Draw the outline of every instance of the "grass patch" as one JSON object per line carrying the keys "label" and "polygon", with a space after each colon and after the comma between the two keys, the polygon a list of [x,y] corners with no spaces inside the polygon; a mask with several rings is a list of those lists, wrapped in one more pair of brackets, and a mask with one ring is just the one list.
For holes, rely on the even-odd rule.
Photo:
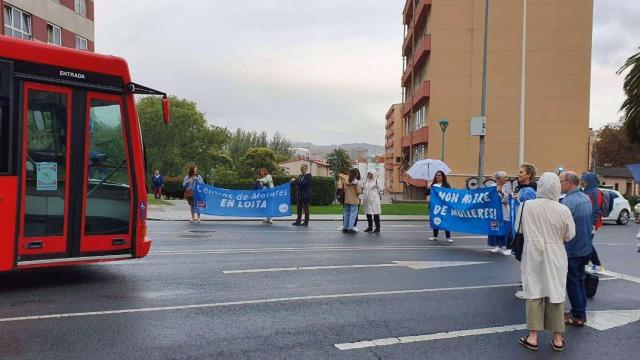
{"label": "grass patch", "polygon": [[[429,212],[427,202],[416,204],[412,203],[400,204],[382,204],[382,215],[422,215],[426,216]],[[328,214],[343,214],[343,209],[342,205],[330,205],[328,206],[310,206],[310,214],[319,214],[323,215]],[[296,205],[292,205],[292,214],[296,214],[297,210]],[[364,206],[360,206],[360,214],[364,214]]]}
{"label": "grass patch", "polygon": [[151,205],[160,205],[173,206],[173,204],[165,200],[158,200],[154,198],[153,194],[148,194],[148,204]]}

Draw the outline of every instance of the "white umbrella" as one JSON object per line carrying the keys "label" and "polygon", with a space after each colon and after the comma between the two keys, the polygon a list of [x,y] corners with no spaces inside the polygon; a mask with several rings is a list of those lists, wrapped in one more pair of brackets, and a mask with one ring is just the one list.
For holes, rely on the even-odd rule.
{"label": "white umbrella", "polygon": [[432,181],[435,176],[436,172],[441,171],[446,175],[451,172],[451,169],[443,162],[439,160],[429,159],[423,159],[415,162],[406,173],[414,179],[421,179],[425,180]]}

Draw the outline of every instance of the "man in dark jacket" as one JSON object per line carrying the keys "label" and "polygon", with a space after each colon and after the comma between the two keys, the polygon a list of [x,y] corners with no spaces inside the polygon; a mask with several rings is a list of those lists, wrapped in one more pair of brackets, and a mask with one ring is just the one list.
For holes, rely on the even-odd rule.
{"label": "man in dark jacket", "polygon": [[592,205],[587,195],[581,192],[579,186],[580,180],[576,173],[571,171],[567,171],[560,174],[561,190],[566,195],[562,201],[570,210],[574,220],[576,233],[575,237],[569,241],[564,243],[568,259],[568,269],[566,286],[567,294],[571,304],[571,312],[565,315],[565,324],[574,326],[583,327],[586,321],[586,309],[587,301],[585,283],[585,267],[589,261],[592,250],[593,231],[593,214]]}
{"label": "man in dark jacket", "polygon": [[[308,164],[303,164],[300,169],[301,173],[297,178],[292,178],[291,181],[292,186],[295,186],[297,190],[297,220],[291,225],[298,226],[308,226],[309,218],[309,204],[311,196],[311,191],[312,175],[307,173],[308,168]],[[302,211],[304,211],[305,217],[304,222],[301,223]]]}

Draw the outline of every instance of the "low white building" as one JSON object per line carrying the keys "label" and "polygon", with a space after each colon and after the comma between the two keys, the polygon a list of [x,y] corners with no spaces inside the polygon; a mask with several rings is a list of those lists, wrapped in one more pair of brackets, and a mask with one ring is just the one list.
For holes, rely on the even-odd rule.
{"label": "low white building", "polygon": [[384,189],[385,180],[384,157],[368,157],[365,159],[358,159],[356,166],[359,170],[363,179],[366,179],[367,173],[371,172],[377,180],[380,187]]}

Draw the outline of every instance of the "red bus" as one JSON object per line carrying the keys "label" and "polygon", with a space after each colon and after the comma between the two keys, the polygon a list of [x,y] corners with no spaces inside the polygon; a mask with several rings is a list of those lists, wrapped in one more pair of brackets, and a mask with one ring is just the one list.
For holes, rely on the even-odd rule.
{"label": "red bus", "polygon": [[126,61],[117,57],[101,55],[39,43],[0,36],[0,271],[118,260],[145,257],[150,250],[151,242],[146,236],[147,197],[143,143],[135,106],[134,93],[163,95],[163,113],[167,123],[169,104],[165,94],[132,83]]}

